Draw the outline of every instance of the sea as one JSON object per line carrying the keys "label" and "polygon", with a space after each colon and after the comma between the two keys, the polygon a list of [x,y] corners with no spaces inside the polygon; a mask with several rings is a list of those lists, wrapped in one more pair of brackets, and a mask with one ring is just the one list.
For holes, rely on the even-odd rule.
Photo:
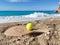
{"label": "sea", "polygon": [[32,14],[36,12],[44,13],[51,14],[55,14],[55,11],[0,11],[0,16],[18,16],[16,15],[20,16],[24,15],[22,16]]}
{"label": "sea", "polygon": [[0,11],[0,23],[4,23],[15,22],[27,21],[36,20],[40,20],[49,18],[53,18],[60,17],[60,13],[56,13],[55,11]]}

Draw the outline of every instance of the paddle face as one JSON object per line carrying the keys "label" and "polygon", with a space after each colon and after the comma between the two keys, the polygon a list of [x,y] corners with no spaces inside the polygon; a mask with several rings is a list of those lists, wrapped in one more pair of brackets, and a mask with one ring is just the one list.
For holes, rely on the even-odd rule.
{"label": "paddle face", "polygon": [[6,36],[20,36],[30,33],[31,31],[26,30],[25,26],[14,26],[16,27],[12,27],[6,30],[4,33]]}

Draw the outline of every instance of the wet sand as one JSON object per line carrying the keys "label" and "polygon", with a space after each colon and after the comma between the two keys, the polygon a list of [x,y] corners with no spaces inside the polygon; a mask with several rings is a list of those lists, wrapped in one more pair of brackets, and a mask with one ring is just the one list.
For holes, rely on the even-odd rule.
{"label": "wet sand", "polygon": [[[51,18],[50,19],[40,20],[30,21],[33,23],[34,25],[34,29],[41,30],[41,29],[45,31],[45,29],[47,29],[51,28],[50,32],[44,33],[41,32],[41,33],[34,32],[26,35],[16,37],[18,36],[14,37],[16,36],[8,36],[4,35],[4,32],[9,28],[14,26],[23,25],[25,26],[28,22],[31,22],[29,21],[27,22],[16,22],[10,23],[0,24],[0,45],[60,45],[59,41],[60,43],[60,18],[53,18],[55,19]],[[55,23],[56,27],[54,28],[53,26]]]}

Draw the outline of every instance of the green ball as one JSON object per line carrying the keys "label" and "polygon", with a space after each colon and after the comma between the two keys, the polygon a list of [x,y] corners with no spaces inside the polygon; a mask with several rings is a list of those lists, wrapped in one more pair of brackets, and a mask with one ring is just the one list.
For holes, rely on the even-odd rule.
{"label": "green ball", "polygon": [[31,31],[33,28],[33,24],[32,23],[28,23],[26,26],[27,30]]}

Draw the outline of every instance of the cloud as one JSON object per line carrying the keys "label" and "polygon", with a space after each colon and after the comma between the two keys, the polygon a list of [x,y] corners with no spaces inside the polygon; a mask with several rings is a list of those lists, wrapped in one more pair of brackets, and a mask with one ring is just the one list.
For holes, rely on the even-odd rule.
{"label": "cloud", "polygon": [[8,0],[6,1],[13,2],[28,2],[30,0]]}

